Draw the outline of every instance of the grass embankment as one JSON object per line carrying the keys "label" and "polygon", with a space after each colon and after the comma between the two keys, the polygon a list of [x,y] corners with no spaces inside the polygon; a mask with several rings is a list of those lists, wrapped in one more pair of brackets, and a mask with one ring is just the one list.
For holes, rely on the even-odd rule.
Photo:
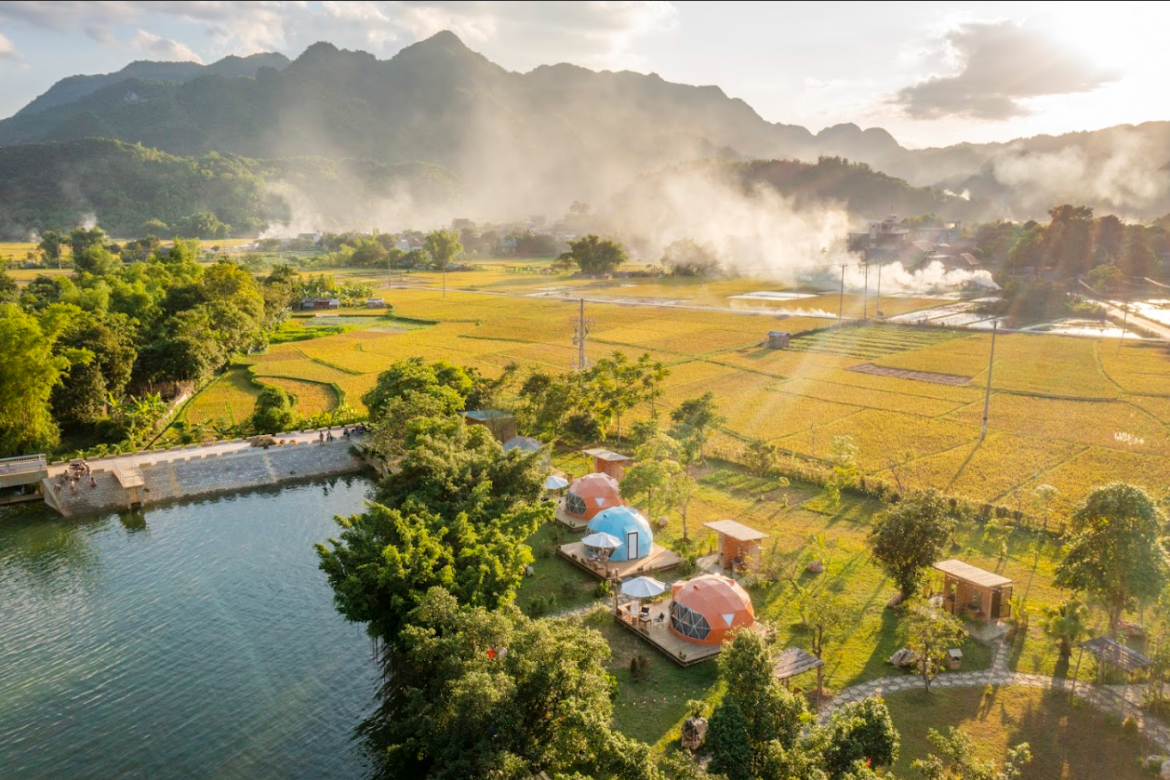
{"label": "grass embankment", "polygon": [[931,693],[912,691],[888,696],[886,701],[902,739],[901,755],[893,770],[898,777],[913,780],[921,775],[910,768],[913,761],[932,752],[925,735],[930,727],[942,731],[948,726],[957,726],[974,739],[980,758],[1001,761],[1009,748],[1021,742],[1029,743],[1034,757],[1023,773],[1024,780],[1138,780],[1151,777],[1138,764],[1138,760],[1156,749],[1138,737],[1122,730],[1117,720],[1079,701],[1071,703],[1068,695],[1031,688],[939,689]]}

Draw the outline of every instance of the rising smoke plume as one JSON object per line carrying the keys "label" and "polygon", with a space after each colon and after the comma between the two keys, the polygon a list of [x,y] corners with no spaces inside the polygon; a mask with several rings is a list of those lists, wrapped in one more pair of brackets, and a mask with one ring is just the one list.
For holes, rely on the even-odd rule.
{"label": "rising smoke plume", "polygon": [[[619,234],[628,240],[638,256],[655,262],[671,242],[686,237],[713,248],[724,268],[741,275],[770,280],[789,286],[802,285],[827,290],[839,289],[843,265],[845,290],[858,293],[867,287],[866,272],[858,256],[846,250],[847,235],[853,222],[843,206],[833,203],[798,205],[766,185],[744,186],[727,166],[712,164],[675,167],[630,187],[614,200],[609,215]],[[989,273],[982,271],[945,270],[937,261],[922,269],[907,271],[899,262],[882,269],[882,291],[892,293],[955,291],[971,284],[996,289]],[[875,289],[876,267],[869,270],[868,289]]]}

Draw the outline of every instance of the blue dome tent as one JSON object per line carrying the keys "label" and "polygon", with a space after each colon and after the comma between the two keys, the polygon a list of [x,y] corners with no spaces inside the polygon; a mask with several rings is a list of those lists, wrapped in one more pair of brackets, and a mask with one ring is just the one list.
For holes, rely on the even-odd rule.
{"label": "blue dome tent", "polygon": [[587,525],[590,533],[607,533],[621,540],[622,544],[609,556],[609,561],[622,562],[644,558],[651,554],[653,547],[653,535],[649,522],[641,513],[631,507],[622,506],[607,509],[597,514]]}

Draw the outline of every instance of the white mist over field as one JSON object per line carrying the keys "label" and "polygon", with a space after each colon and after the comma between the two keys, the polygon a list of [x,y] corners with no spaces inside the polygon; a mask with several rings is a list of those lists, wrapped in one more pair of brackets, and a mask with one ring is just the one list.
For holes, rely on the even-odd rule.
{"label": "white mist over field", "polygon": [[1157,203],[1164,201],[1170,189],[1170,171],[1158,167],[1165,161],[1165,150],[1157,148],[1147,139],[1133,133],[1119,133],[1111,137],[1108,144],[1092,154],[1080,146],[1070,145],[1053,152],[1028,152],[1015,147],[992,160],[992,166],[996,180],[1014,190],[1016,200],[1031,213],[1044,211],[1060,203],[1096,202],[1108,206],[1122,217],[1139,216]]}
{"label": "white mist over field", "polygon": [[[845,242],[853,222],[843,206],[833,203],[800,204],[763,185],[746,188],[711,166],[672,170],[654,180],[652,196],[639,189],[638,198],[624,197],[615,205],[614,220],[622,236],[627,237],[643,259],[656,261],[670,243],[686,237],[711,248],[727,270],[745,276],[771,280],[787,285],[805,285],[827,290],[840,289],[842,267],[846,291],[859,292],[867,288],[865,268],[858,256],[847,251]],[[970,285],[997,289],[989,273],[983,271],[947,270],[937,261],[924,268],[908,271],[899,262],[882,268],[882,293],[915,293],[955,291]],[[877,265],[869,269],[868,290],[876,289]]]}

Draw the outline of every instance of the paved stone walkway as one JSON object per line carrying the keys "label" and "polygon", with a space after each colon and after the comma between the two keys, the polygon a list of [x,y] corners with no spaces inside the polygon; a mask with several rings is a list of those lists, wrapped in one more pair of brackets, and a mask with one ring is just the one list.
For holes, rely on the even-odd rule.
{"label": "paved stone walkway", "polygon": [[[1118,685],[1100,686],[1081,681],[1077,683],[1074,690],[1075,695],[1098,709],[1121,718],[1132,717],[1145,737],[1157,745],[1163,752],[1170,753],[1170,729],[1142,711],[1133,701],[1140,701],[1143,687]],[[1009,646],[1001,641],[995,645],[991,668],[984,671],[952,673],[942,673],[932,683],[932,688],[952,688],[994,686],[1016,686],[1038,688],[1048,690],[1066,690],[1072,685],[1067,679],[1011,671],[1009,667]],[[822,706],[819,719],[824,720],[835,708],[871,697],[925,688],[920,676],[908,675],[876,679],[846,688]]]}
{"label": "paved stone walkway", "polygon": [[[192,445],[164,450],[132,452],[121,455],[90,459],[89,462],[95,470],[111,470],[119,464],[132,467],[142,467],[173,460],[177,455],[190,458],[206,457],[229,454],[250,450],[252,446],[250,437],[201,445]],[[328,430],[332,433],[336,441],[344,440],[343,431],[347,426],[338,426],[328,429],[318,429],[302,432],[278,433],[273,437],[302,445],[317,443],[321,434]],[[69,463],[62,462],[48,466],[48,476],[52,478],[68,471]]]}

